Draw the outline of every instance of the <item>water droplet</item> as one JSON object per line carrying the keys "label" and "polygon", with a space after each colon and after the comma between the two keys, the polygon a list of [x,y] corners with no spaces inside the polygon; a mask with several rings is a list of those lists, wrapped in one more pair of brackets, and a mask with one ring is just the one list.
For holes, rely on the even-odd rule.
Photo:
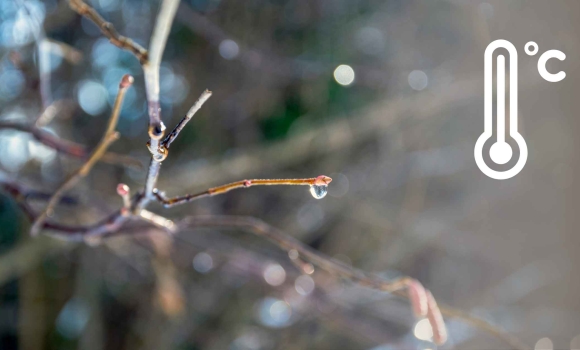
{"label": "water droplet", "polygon": [[326,185],[311,185],[310,188],[310,192],[314,198],[319,199],[324,198],[326,195],[328,191],[328,186]]}

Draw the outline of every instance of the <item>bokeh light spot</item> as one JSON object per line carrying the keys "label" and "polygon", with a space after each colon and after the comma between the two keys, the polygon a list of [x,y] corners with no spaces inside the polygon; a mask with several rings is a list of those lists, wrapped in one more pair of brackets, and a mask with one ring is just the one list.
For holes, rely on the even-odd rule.
{"label": "bokeh light spot", "polygon": [[79,85],[77,96],[78,102],[81,107],[87,114],[94,115],[98,115],[106,110],[107,102],[108,94],[106,88],[101,84],[97,82],[93,81],[81,81]]}
{"label": "bokeh light spot", "polygon": [[286,277],[286,273],[284,269],[281,265],[275,263],[273,264],[269,264],[265,269],[263,275],[265,280],[268,284],[274,286],[278,286],[285,282]]}
{"label": "bokeh light spot", "polygon": [[214,265],[213,260],[213,258],[208,253],[202,252],[196,255],[193,260],[193,266],[196,271],[203,274],[207,273],[212,270]]}
{"label": "bokeh light spot", "polygon": [[414,328],[414,334],[417,339],[427,341],[432,341],[433,335],[432,327],[431,326],[428,319],[425,318],[417,322]]}
{"label": "bokeh light spot", "polygon": [[408,78],[408,82],[411,88],[417,91],[420,91],[424,89],[428,86],[428,78],[425,72],[424,72],[420,70],[414,70],[409,74]]}
{"label": "bokeh light spot", "polygon": [[353,68],[348,65],[339,65],[334,71],[334,77],[337,83],[344,86],[348,86],[352,84],[354,82],[355,78],[355,73],[353,69]]}
{"label": "bokeh light spot", "polygon": [[545,337],[540,339],[536,342],[536,343],[534,347],[535,350],[553,350],[553,343],[550,338]]}
{"label": "bokeh light spot", "polygon": [[219,45],[219,52],[222,57],[227,60],[231,60],[237,57],[239,53],[239,47],[238,45],[235,41],[228,39],[222,41]]}

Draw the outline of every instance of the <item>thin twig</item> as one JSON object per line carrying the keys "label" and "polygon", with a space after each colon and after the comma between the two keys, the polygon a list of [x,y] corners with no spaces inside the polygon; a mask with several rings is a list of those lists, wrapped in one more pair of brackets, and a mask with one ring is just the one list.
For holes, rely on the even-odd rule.
{"label": "thin twig", "polygon": [[271,186],[284,185],[327,186],[332,180],[331,178],[323,175],[321,175],[315,178],[295,179],[261,179],[243,180],[227,184],[212,188],[200,193],[181,196],[173,198],[166,198],[164,194],[158,190],[154,190],[155,197],[167,208],[196,200],[205,197],[219,195],[235,189],[246,188],[254,186]]}
{"label": "thin twig", "polygon": [[[47,235],[67,241],[86,241],[87,238],[96,237],[103,237],[118,232],[131,216],[129,211],[122,208],[114,212],[94,224],[77,226],[62,224],[46,220],[43,225]],[[37,216],[29,205],[21,200],[18,203],[20,207],[26,215],[32,222],[36,221]]]}
{"label": "thin twig", "polygon": [[[46,146],[51,148],[60,153],[77,158],[86,159],[91,155],[84,146],[74,142],[59,138],[51,133],[43,130],[34,126],[10,121],[0,121],[0,129],[9,129],[29,133],[38,141]],[[134,168],[141,169],[143,166],[139,160],[129,156],[109,152],[104,154],[101,160],[106,163],[126,165]]]}
{"label": "thin twig", "polygon": [[[29,201],[27,200],[45,201],[50,200],[53,194],[45,192],[32,189],[28,188],[27,187],[16,182],[0,182],[0,186],[17,200]],[[78,200],[72,197],[65,196],[61,198],[60,204],[72,205],[77,204]]]}
{"label": "thin twig", "polygon": [[85,163],[76,171],[72,174],[63,182],[50,199],[46,207],[37,217],[31,228],[31,235],[36,236],[41,230],[47,217],[51,214],[54,208],[66,191],[73,187],[83,178],[88,174],[96,162],[103,156],[110,145],[119,138],[119,134],[115,130],[126,91],[133,84],[133,77],[129,75],[124,75],[119,85],[119,90],[105,133],[97,146]]}
{"label": "thin twig", "polygon": [[195,114],[211,96],[212,92],[208,90],[205,90],[194,104],[188,111],[186,115],[176,126],[165,138],[160,144],[168,150],[171,144],[177,137],[182,130]]}
{"label": "thin twig", "polygon": [[121,35],[118,33],[112,23],[108,22],[102,17],[91,7],[81,0],[70,0],[69,3],[71,8],[80,15],[85,17],[95,23],[101,31],[110,41],[114,45],[122,49],[124,49],[132,53],[142,64],[147,62],[148,56],[147,50],[135,42],[131,39]]}
{"label": "thin twig", "polygon": [[62,139],[48,132],[30,125],[9,121],[0,121],[0,129],[10,129],[29,133],[39,142],[61,153],[69,155],[74,157],[81,158],[85,157],[87,154],[85,147],[74,142]]}

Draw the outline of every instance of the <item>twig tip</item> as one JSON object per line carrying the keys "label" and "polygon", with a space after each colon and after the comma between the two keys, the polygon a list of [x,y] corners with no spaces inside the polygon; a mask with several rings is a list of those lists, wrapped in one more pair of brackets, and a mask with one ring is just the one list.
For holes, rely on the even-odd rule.
{"label": "twig tip", "polygon": [[408,291],[409,299],[411,303],[412,307],[414,313],[417,318],[421,318],[427,316],[428,312],[428,300],[427,293],[425,289],[419,281],[411,279],[408,285]]}
{"label": "twig tip", "polygon": [[119,87],[121,89],[125,89],[129,87],[133,84],[134,80],[133,76],[132,76],[129,74],[125,74],[122,78]]}
{"label": "twig tip", "polygon": [[117,186],[116,190],[118,195],[123,196],[128,195],[130,190],[129,186],[123,183],[119,183]]}
{"label": "twig tip", "polygon": [[333,179],[329,177],[324,175],[317,176],[314,182],[314,185],[320,186],[324,186],[329,184],[332,180]]}
{"label": "twig tip", "polygon": [[433,331],[433,338],[434,342],[438,345],[442,345],[446,342],[448,337],[445,323],[440,310],[435,299],[430,291],[426,291],[427,295],[428,307],[428,311],[427,315],[428,319]]}

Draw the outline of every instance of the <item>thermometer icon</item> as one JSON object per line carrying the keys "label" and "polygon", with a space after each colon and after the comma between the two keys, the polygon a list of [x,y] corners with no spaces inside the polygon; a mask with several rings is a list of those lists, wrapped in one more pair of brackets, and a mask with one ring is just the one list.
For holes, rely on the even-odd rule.
{"label": "thermometer icon", "polygon": [[[527,160],[528,154],[527,144],[518,130],[518,57],[516,47],[507,40],[495,40],[487,46],[484,56],[484,82],[485,86],[484,109],[484,131],[477,140],[474,151],[474,155],[477,165],[484,174],[494,179],[501,180],[508,179],[518,174],[523,168]],[[519,150],[519,159],[511,169],[503,171],[497,171],[490,168],[483,159],[483,149],[485,142],[493,136],[493,53],[498,47],[508,50],[510,67],[509,74],[509,134],[517,143]],[[511,147],[505,140],[505,116],[506,108],[505,104],[506,78],[505,55],[497,55],[497,78],[496,119],[497,139],[490,149],[490,159],[497,164],[506,164],[512,158],[513,152]]]}

